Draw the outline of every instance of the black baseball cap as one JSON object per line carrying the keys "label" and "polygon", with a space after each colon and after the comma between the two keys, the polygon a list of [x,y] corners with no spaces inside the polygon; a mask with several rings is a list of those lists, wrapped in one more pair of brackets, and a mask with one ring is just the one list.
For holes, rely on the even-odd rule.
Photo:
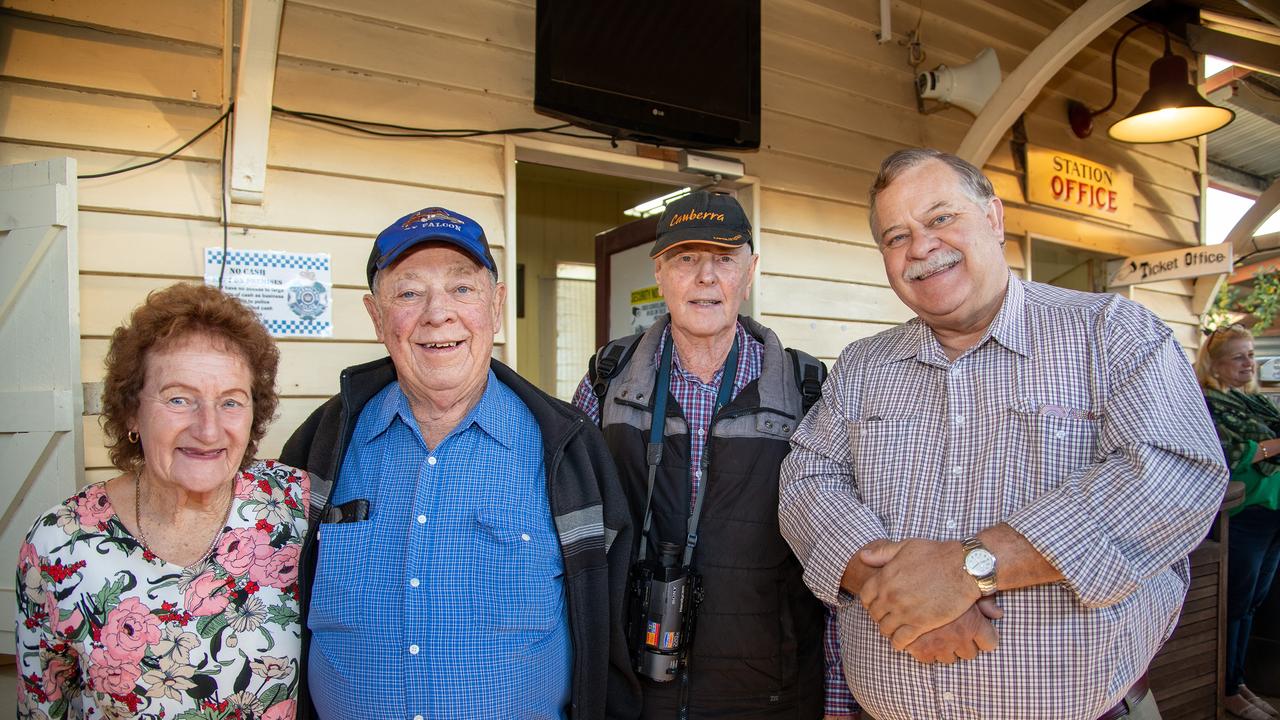
{"label": "black baseball cap", "polygon": [[367,278],[371,287],[376,272],[389,266],[408,250],[422,243],[437,242],[452,244],[465,252],[496,276],[497,268],[482,227],[475,221],[460,213],[439,207],[429,207],[409,214],[397,220],[380,233],[375,240],[367,265]]}
{"label": "black baseball cap", "polygon": [[656,257],[678,245],[697,242],[728,247],[738,247],[745,244],[752,247],[751,226],[746,214],[736,199],[727,193],[700,190],[677,199],[668,205],[658,224],[656,241],[650,253],[650,257]]}

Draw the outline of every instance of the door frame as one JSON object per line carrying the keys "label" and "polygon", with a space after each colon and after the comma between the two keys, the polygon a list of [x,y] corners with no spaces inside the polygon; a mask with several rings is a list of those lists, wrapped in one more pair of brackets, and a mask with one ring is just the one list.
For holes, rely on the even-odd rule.
{"label": "door frame", "polygon": [[[637,220],[602,232],[596,235],[595,262],[597,268],[595,295],[596,308],[595,337],[597,347],[602,347],[611,339],[609,329],[611,317],[610,299],[611,289],[611,268],[610,259],[613,254],[652,242],[655,236],[659,217],[655,215]],[[601,240],[600,235],[613,232],[624,227],[640,228],[642,223],[646,229],[644,233],[635,233],[627,237],[615,236]]]}
{"label": "door frame", "polygon": [[[694,187],[706,185],[712,179],[705,175],[683,172],[675,162],[624,154],[619,151],[605,150],[523,136],[505,136],[503,158],[505,238],[503,277],[515,278],[518,241],[516,226],[516,167],[518,162],[529,162],[618,177]],[[760,230],[760,185],[758,177],[747,175],[740,178],[722,181],[718,186],[734,190],[748,215],[753,229],[753,244],[756,254],[761,255]],[[514,303],[508,302],[504,314],[504,327],[508,328],[505,355],[508,364],[518,371],[517,349],[518,338]],[[758,320],[760,301],[759,294],[762,259],[756,267],[749,298],[752,317]],[[618,144],[623,149],[634,148],[636,144],[627,142]]]}

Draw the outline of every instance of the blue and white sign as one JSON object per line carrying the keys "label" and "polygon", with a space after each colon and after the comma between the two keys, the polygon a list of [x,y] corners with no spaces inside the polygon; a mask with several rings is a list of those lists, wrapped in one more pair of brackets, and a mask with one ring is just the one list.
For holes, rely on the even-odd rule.
{"label": "blue and white sign", "polygon": [[221,248],[205,248],[205,284],[217,286],[221,273],[223,290],[239,299],[256,312],[272,335],[278,337],[333,337],[331,257],[326,253],[307,254],[260,250],[231,250],[227,253],[225,274],[223,270],[223,252]]}

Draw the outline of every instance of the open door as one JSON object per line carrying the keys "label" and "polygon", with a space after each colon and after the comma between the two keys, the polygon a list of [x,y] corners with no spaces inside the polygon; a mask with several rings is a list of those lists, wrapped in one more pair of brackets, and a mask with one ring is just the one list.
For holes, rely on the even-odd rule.
{"label": "open door", "polygon": [[657,290],[653,272],[653,260],[648,256],[656,237],[659,216],[651,216],[625,224],[597,234],[595,238],[596,282],[596,346],[602,346],[611,339],[633,334],[646,328],[666,312],[666,306]]}

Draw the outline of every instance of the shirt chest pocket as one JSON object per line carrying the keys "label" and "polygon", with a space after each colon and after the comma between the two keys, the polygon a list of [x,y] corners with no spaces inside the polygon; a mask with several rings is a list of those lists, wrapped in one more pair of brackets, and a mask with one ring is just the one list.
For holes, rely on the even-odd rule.
{"label": "shirt chest pocket", "polygon": [[1060,486],[1065,476],[1099,461],[1098,452],[1101,424],[1092,411],[1053,404],[1019,400],[1007,407],[1001,446],[1006,453],[1004,464],[1005,476],[1011,480],[1017,497],[1011,510],[1033,500],[1041,493]]}
{"label": "shirt chest pocket", "polygon": [[363,576],[363,570],[369,563],[368,549],[373,520],[351,523],[324,523],[319,526],[318,558],[307,618],[308,628],[315,632],[335,631],[340,632],[358,632],[361,628],[364,608],[370,600],[359,591],[368,585]]}
{"label": "shirt chest pocket", "polygon": [[482,507],[476,510],[474,519],[470,581],[474,615],[485,629],[503,632],[547,632],[565,618],[563,567],[558,541],[553,531],[531,514],[494,507]]}
{"label": "shirt chest pocket", "polygon": [[914,420],[896,419],[868,419],[848,423],[848,433],[855,481],[861,501],[878,515],[890,538],[896,540],[901,538],[903,528],[912,527],[916,519],[910,515],[920,504],[916,493],[923,489],[924,451],[919,449],[920,422]]}

